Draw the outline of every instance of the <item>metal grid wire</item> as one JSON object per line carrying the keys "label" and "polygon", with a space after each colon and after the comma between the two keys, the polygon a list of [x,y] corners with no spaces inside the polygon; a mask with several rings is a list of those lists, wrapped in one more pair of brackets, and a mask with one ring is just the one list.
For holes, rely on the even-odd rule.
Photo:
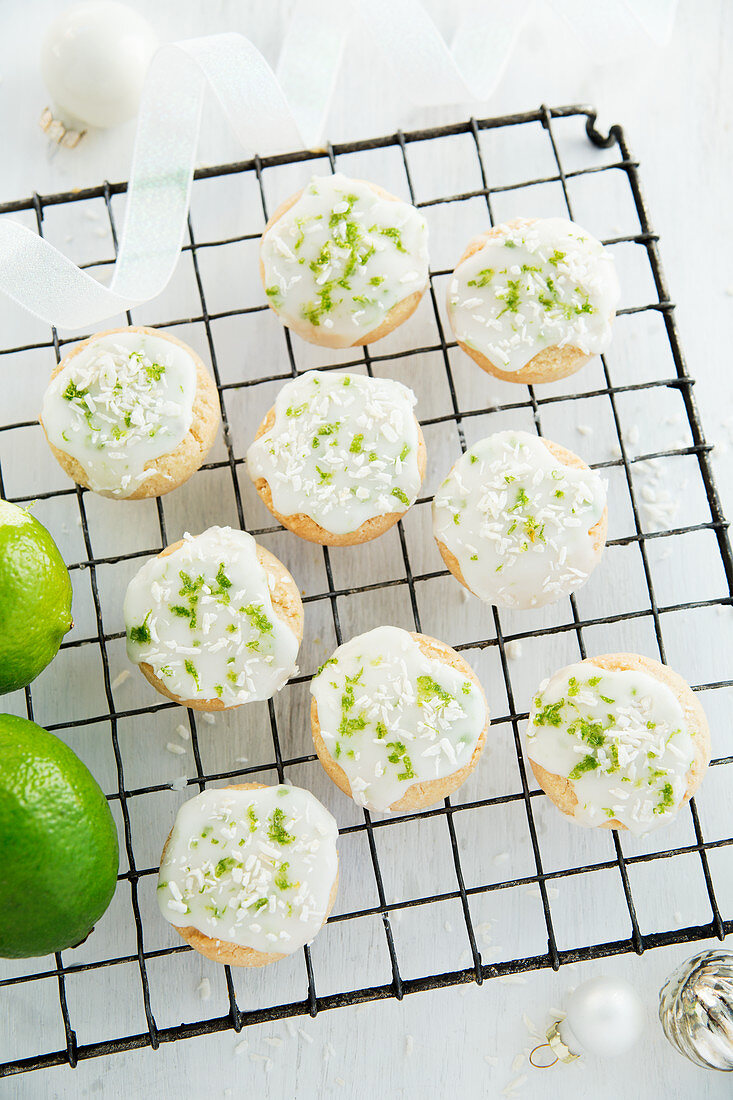
{"label": "metal grid wire", "polygon": [[[71,953],[56,955],[53,968],[0,980],[0,987],[55,979],[66,1047],[1,1064],[0,1076],[65,1063],[73,1067],[82,1059],[229,1029],[239,1032],[245,1025],[304,1014],[414,992],[563,964],[715,936],[722,938],[733,930],[733,913],[724,918],[717,901],[707,851],[733,843],[733,837],[705,842],[694,800],[690,804],[695,842],[686,846],[625,857],[617,832],[612,833],[615,859],[545,872],[532,805],[539,792],[528,785],[519,730],[528,715],[517,712],[507,658],[506,642],[565,631],[575,632],[580,657],[587,656],[583,629],[650,615],[661,660],[666,659],[659,614],[733,603],[733,559],[705,443],[680,345],[657,243],[640,189],[636,166],[619,126],[604,137],[595,127],[595,112],[588,107],[570,106],[482,120],[326,147],[332,170],[339,155],[394,147],[400,151],[411,197],[418,207],[483,197],[490,222],[494,224],[493,197],[501,191],[547,183],[560,184],[569,218],[574,216],[567,181],[572,177],[619,169],[627,179],[642,231],[603,242],[635,244],[646,252],[658,298],[652,303],[620,310],[620,314],[651,311],[661,314],[675,369],[674,377],[614,387],[608,365],[602,356],[604,386],[584,392],[539,397],[532,386],[512,403],[462,412],[447,351],[457,345],[445,333],[436,299],[435,280],[449,271],[431,271],[430,293],[439,343],[380,356],[365,346],[347,366],[362,366],[371,376],[373,363],[430,352],[442,355],[451,403],[442,415],[423,420],[422,425],[442,424],[455,431],[465,451],[464,422],[469,417],[498,411],[529,410],[541,435],[544,407],[585,397],[607,397],[618,439],[620,458],[594,464],[595,468],[618,467],[623,471],[633,514],[634,532],[608,545],[639,545],[649,607],[632,613],[583,618],[571,596],[572,623],[505,635],[499,611],[493,607],[494,636],[457,645],[458,650],[497,647],[509,705],[508,714],[492,719],[492,725],[511,723],[522,791],[454,804],[448,798],[439,808],[375,821],[366,810],[362,822],[341,828],[341,834],[365,834],[379,905],[330,916],[330,923],[368,916],[381,917],[391,969],[391,982],[320,996],[309,949],[304,949],[308,997],[245,1012],[238,1004],[231,970],[224,968],[229,1007],[227,1014],[159,1029],[152,1011],[147,966],[149,960],[191,950],[186,944],[146,951],[137,886],[144,877],[156,875],[156,867],[137,867],[129,803],[133,797],[166,789],[165,783],[130,789],[125,780],[125,767],[118,734],[120,720],[174,707],[169,703],[124,710],[115,708],[107,644],[125,635],[105,632],[97,573],[98,567],[155,554],[168,543],[163,503],[156,500],[160,544],[125,555],[94,557],[85,491],[78,487],[10,499],[17,503],[75,495],[87,559],[70,567],[88,569],[97,628],[96,635],[67,642],[64,647],[98,646],[108,712],[47,727],[58,732],[103,721],[110,725],[118,789],[107,797],[119,804],[128,869],[118,877],[129,885],[136,936],[136,952],[95,962],[75,963]],[[441,893],[388,904],[374,833],[407,820],[444,817],[449,836],[456,881]],[[631,931],[628,937],[569,950],[558,949],[547,887],[555,879],[610,869],[620,876]],[[454,817],[481,807],[524,804],[534,865],[532,874],[466,887]],[[123,963],[138,964],[147,1029],[105,1041],[78,1045],[67,1001],[66,977]],[[708,923],[642,934],[627,870],[630,864],[694,854],[699,858],[710,908]],[[471,964],[465,968],[412,979],[402,975],[389,914],[446,900],[459,901],[470,946]],[[729,594],[721,599],[658,605],[647,553],[647,540],[705,530],[714,532]],[[468,900],[473,896],[520,886],[539,888],[548,949],[541,954],[499,962],[483,962]],[[670,531],[644,532],[632,471],[635,462],[673,455],[693,455],[709,506],[710,520]],[[617,400],[620,393],[663,387],[680,392],[693,441],[690,446],[631,457],[622,433]],[[214,313],[208,309],[198,250],[258,238],[255,233],[197,244],[190,219],[185,250],[190,252],[200,303],[199,315],[169,321],[159,327],[196,322],[204,326],[221,406],[227,459],[205,465],[203,469],[229,468],[239,524],[247,528],[236,469],[243,464],[231,445],[225,392],[266,382],[286,381],[298,373],[289,333],[285,330],[290,372],[234,382],[221,382],[211,321],[267,309],[266,304]],[[474,143],[482,187],[420,203],[415,198],[408,153],[413,142],[434,142],[439,157],[441,139],[465,134]],[[482,131],[540,123],[549,141],[555,169],[550,175],[507,186],[491,186],[478,137]],[[345,588],[336,585],[328,548],[322,548],[328,590],[305,596],[304,602],[327,601],[338,645],[344,640],[339,616],[338,597],[406,585],[416,631],[422,630],[415,583],[446,575],[444,571],[414,573],[402,522],[398,527],[405,577]],[[194,712],[187,712],[196,777],[187,782],[202,791],[207,783],[274,769],[282,782],[289,767],[317,760],[314,754],[287,758],[283,754],[273,700],[268,702],[273,756],[269,763],[210,774],[203,767]],[[595,146],[618,149],[618,160],[569,172],[564,169],[553,132],[553,120],[578,116]],[[103,198],[116,250],[117,239],[111,199],[127,184],[105,185],[0,205],[0,214],[33,210],[42,235],[46,208]],[[319,149],[197,170],[196,179],[242,173],[256,176],[265,219],[268,213],[262,179],[263,169],[324,157]],[[66,342],[53,330],[49,341],[0,350],[1,356],[34,349],[52,349],[59,360]],[[733,686],[730,680],[694,685],[697,690],[713,691]],[[0,433],[35,426],[35,420],[0,425]],[[33,719],[33,691],[25,689],[27,715]],[[272,526],[250,531],[255,536],[282,530]],[[733,762],[733,756],[712,760],[713,766]],[[0,498],[6,495],[0,468]]]}

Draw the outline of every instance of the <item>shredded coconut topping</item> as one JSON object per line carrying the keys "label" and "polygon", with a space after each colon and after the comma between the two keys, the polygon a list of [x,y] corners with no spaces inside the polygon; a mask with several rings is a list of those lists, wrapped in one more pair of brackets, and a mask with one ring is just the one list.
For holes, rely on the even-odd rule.
{"label": "shredded coconut topping", "polygon": [[571,779],[578,802],[573,819],[584,825],[597,826],[614,819],[636,834],[643,834],[671,820],[678,811],[688,787],[688,773],[694,758],[693,739],[680,702],[668,686],[649,673],[639,670],[608,670],[588,661],[563,668],[541,687],[533,701],[527,733],[528,756],[547,771]]}
{"label": "shredded coconut topping", "polygon": [[274,425],[249,447],[246,464],[253,481],[264,477],[270,488],[275,509],[282,515],[305,514],[334,534],[352,533],[366,520],[393,512],[404,512],[417,496],[421,482],[418,464],[418,429],[413,410],[417,400],[413,392],[396,381],[335,372],[310,371],[284,386],[276,398]]}
{"label": "shredded coconut topping", "polygon": [[56,448],[74,457],[82,466],[92,489],[107,496],[129,497],[154,471],[155,460],[175,449],[191,427],[196,386],[196,366],[187,350],[163,336],[130,330],[100,335],[68,360],[49,385],[44,398],[41,419],[49,440]]}
{"label": "shredded coconut topping", "polygon": [[339,647],[311,681],[311,692],[317,704],[320,731],[327,749],[347,774],[354,801],[370,809],[387,813],[413,783],[445,777],[469,762],[488,717],[484,697],[473,681],[442,661],[428,658],[408,632],[398,628],[385,626],[356,637]]}
{"label": "shredded coconut topping", "polygon": [[298,638],[273,609],[271,594],[275,581],[258,562],[256,541],[247,533],[214,526],[195,538],[185,534],[183,545],[166,557],[157,557],[145,563],[128,585],[124,606],[128,655],[133,662],[149,664],[171,693],[182,699],[221,700],[226,707],[273,696],[297,670]]}
{"label": "shredded coconut topping", "polygon": [[459,459],[433,498],[433,535],[455,555],[467,586],[483,601],[504,607],[535,608],[557,600],[580,587],[598,562],[591,530],[600,519],[606,504],[605,485],[592,470],[567,466],[557,460],[540,438],[521,431],[502,431],[479,441]]}
{"label": "shredded coconut topping", "polygon": [[554,219],[524,220],[496,227],[496,235],[489,237],[481,249],[459,264],[449,284],[448,301],[449,317],[458,340],[487,357],[495,366],[506,372],[519,371],[543,348],[573,346],[588,354],[599,354],[608,348],[611,337],[611,325],[620,295],[612,255],[588,233],[565,219]]}
{"label": "shredded coconut topping", "polygon": [[330,339],[342,337],[343,347],[357,342],[359,337],[379,326],[391,308],[415,292],[424,290],[428,281],[427,223],[413,206],[381,197],[369,184],[337,174],[325,177],[314,177],[294,205],[273,224],[263,237],[261,251],[267,299],[286,324],[327,328]]}
{"label": "shredded coconut topping", "polygon": [[269,953],[289,954],[311,941],[323,923],[338,867],[336,845],[338,830],[334,819],[310,792],[292,786],[283,785],[253,790],[209,789],[181,805],[160,867],[157,896],[162,915],[176,927],[192,926],[211,938]]}

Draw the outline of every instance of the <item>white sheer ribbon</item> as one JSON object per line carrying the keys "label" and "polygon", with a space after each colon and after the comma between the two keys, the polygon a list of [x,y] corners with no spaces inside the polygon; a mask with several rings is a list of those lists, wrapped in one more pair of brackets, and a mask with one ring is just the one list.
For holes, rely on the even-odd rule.
{"label": "white sheer ribbon", "polygon": [[[533,0],[467,0],[450,49],[418,0],[298,0],[282,48],[276,76],[255,45],[239,34],[227,33],[164,45],[153,58],[143,93],[128,191],[125,223],[110,284],[105,287],[31,230],[6,218],[0,219],[0,291],[43,320],[63,329],[85,328],[154,297],[164,289],[173,273],[184,238],[203,99],[207,86],[212,90],[246,152],[263,154],[319,145],[324,132],[332,94],[348,36],[357,33],[400,75],[400,86],[413,104],[430,105],[488,99],[499,80]],[[553,0],[553,9],[573,23],[584,38],[601,34],[619,49],[640,35],[661,42],[670,31],[676,0],[605,0],[603,5],[589,5],[586,0]],[[588,7],[607,9],[600,24],[588,19]]]}

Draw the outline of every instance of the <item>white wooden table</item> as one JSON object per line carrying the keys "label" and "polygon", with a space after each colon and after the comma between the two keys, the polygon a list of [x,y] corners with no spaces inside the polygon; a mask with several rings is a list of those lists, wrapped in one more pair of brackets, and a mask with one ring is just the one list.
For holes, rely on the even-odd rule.
{"label": "white wooden table", "polygon": [[[619,1096],[716,1098],[730,1095],[730,1077],[696,1070],[668,1047],[656,1020],[657,989],[672,967],[706,944],[648,951],[641,960],[627,956],[505,980],[346,1009],[295,1022],[297,1033],[278,1023],[142,1051],[24,1076],[0,1082],[0,1095],[16,1098],[122,1096],[198,1097],[441,1096],[494,1097],[525,1073],[516,1096],[615,1099]],[[428,112],[406,106],[376,59],[341,78],[329,132],[333,142],[454,120],[533,108],[542,103],[590,102],[601,110],[600,126],[620,121],[639,160],[684,343],[708,438],[719,443],[716,471],[727,514],[733,514],[733,470],[725,448],[731,441],[733,383],[727,341],[733,307],[732,212],[729,194],[733,163],[729,106],[732,90],[733,12],[725,0],[703,0],[681,8],[670,47],[600,66],[582,52],[571,33],[540,4],[534,24],[524,32],[497,93],[489,103],[461,105]],[[5,6],[0,44],[0,113],[5,150],[0,163],[0,200],[126,178],[134,131],[133,124],[86,141],[74,152],[48,147],[35,125],[46,98],[38,72],[39,36],[52,15],[66,6],[58,0],[36,0],[36,4]],[[644,997],[650,1022],[639,1048],[613,1065],[593,1060],[539,1074],[518,1058],[531,1044],[523,1014],[543,1031],[550,1007],[559,1006],[568,987],[598,973],[626,975]],[[161,0],[154,6],[130,0],[150,17],[164,40],[235,28],[251,36],[273,61],[290,4],[212,0],[205,6],[178,0]],[[731,634],[728,617],[702,623],[692,616],[678,665],[712,662]],[[442,947],[420,941],[417,924],[406,918],[394,927],[409,954],[438,969],[467,964],[461,954],[444,959]],[[160,732],[137,729],[128,746],[133,769],[171,769]],[[200,161],[215,164],[241,155],[212,107],[207,112]],[[182,999],[188,1019],[203,1009],[195,994],[194,966],[170,982],[171,1012]],[[651,927],[670,927],[670,888],[660,879],[645,917]],[[31,997],[16,1002],[1,1027],[33,1033],[35,1012]],[[609,921],[601,888],[590,903],[581,898],[576,917],[585,928]],[[87,249],[101,223],[76,221],[68,252]],[[717,713],[713,752],[732,751],[726,714]],[[516,918],[528,937],[540,902],[525,896]],[[426,630],[449,633],[453,605],[435,610]],[[540,827],[543,846],[558,836],[556,819],[543,814]],[[315,790],[350,821],[340,797],[323,784]],[[137,311],[136,320],[158,320],[166,299]],[[449,5],[436,1],[430,6],[443,28],[450,28]],[[92,1026],[95,1006],[76,999],[78,1018]],[[730,803],[721,790],[719,820],[731,831]],[[153,862],[160,838],[157,833],[139,841]],[[498,853],[514,843],[511,828],[506,838],[490,838]],[[173,796],[160,811],[160,833],[175,804]],[[432,167],[426,162],[419,185],[430,188]],[[124,1009],[114,996],[108,1010],[124,1019]],[[674,915],[686,923],[694,923],[693,911]],[[136,681],[126,702],[145,690]],[[446,166],[434,166],[444,187]],[[579,450],[590,441],[566,439]],[[482,944],[489,958],[497,942]],[[639,343],[640,363],[650,351]],[[212,512],[209,522],[230,520]],[[125,666],[121,651],[113,672]],[[529,153],[524,178],[532,173]],[[592,445],[602,439],[599,424]]]}

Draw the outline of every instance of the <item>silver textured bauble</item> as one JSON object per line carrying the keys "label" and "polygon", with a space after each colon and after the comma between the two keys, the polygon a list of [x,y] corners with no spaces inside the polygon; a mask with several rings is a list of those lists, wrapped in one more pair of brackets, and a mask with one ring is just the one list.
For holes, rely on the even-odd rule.
{"label": "silver textured bauble", "polygon": [[660,992],[659,1017],[666,1035],[672,1045],[699,1067],[733,1071],[733,953],[721,950],[710,950],[695,956],[678,967],[669,977]]}

